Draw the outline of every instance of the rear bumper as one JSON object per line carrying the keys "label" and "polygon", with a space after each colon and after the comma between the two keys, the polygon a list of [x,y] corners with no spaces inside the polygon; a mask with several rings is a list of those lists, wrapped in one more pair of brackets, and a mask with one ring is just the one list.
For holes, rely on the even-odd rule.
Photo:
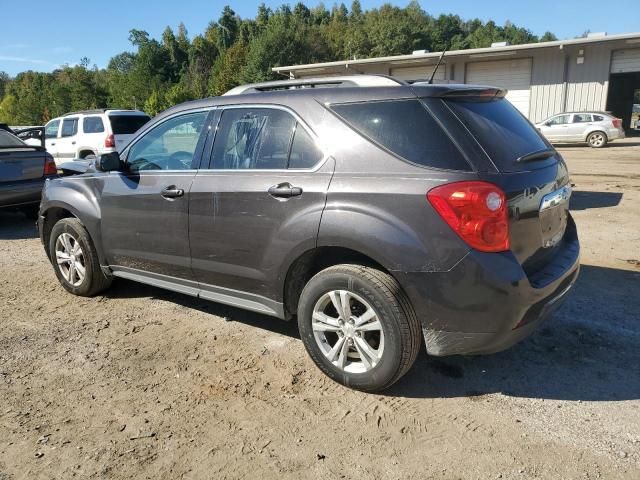
{"label": "rear bumper", "polygon": [[431,355],[477,354],[492,353],[506,349],[528,336],[557,308],[562,304],[579,274],[579,244],[574,222],[570,220],[562,245],[551,262],[541,270],[528,276],[516,258],[509,252],[494,254],[472,251],[448,272],[436,273],[396,273],[398,279],[408,295],[421,322],[427,351]]}
{"label": "rear bumper", "polygon": [[0,184],[0,208],[36,204],[40,202],[42,189],[44,185],[45,179],[43,178],[32,180],[15,182],[4,184]]}

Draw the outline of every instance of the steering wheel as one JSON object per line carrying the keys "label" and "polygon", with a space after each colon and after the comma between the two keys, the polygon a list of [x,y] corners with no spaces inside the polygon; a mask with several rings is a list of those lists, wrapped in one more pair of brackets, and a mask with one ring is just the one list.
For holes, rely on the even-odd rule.
{"label": "steering wheel", "polygon": [[176,151],[169,157],[167,161],[167,165],[168,169],[173,170],[179,170],[190,169],[193,158],[193,154],[185,151]]}

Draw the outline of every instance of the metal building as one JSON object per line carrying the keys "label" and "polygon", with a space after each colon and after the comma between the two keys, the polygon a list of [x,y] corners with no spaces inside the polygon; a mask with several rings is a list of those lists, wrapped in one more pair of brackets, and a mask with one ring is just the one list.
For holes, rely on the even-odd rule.
{"label": "metal building", "polygon": [[[591,34],[586,38],[510,46],[500,42],[489,48],[448,51],[435,76],[435,82],[485,84],[508,88],[507,98],[535,123],[557,113],[588,110],[609,111],[623,119],[625,129],[640,128],[640,41],[640,33],[613,35]],[[441,53],[418,51],[413,54],[292,66],[275,67],[273,71],[295,78],[352,74],[386,74],[410,81],[429,79]]]}

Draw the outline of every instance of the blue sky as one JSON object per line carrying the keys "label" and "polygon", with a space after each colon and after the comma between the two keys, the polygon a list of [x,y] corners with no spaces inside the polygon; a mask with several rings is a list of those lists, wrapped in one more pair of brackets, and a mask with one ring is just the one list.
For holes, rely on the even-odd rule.
{"label": "blue sky", "polygon": [[[133,28],[145,30],[157,38],[168,24],[175,28],[182,20],[191,36],[201,33],[209,22],[218,18],[224,5],[228,4],[242,17],[254,17],[259,2],[232,0],[221,2],[202,0],[167,1],[163,0],[111,0],[107,2],[96,2],[89,0],[67,0],[55,2],[38,0],[19,2],[12,0],[0,0],[0,71],[5,71],[12,75],[25,70],[50,71],[63,63],[74,64],[85,56],[100,67],[104,67],[112,56],[131,47],[128,43],[128,31]],[[594,32],[605,31],[610,34],[636,32],[640,30],[640,2],[636,0],[617,0],[608,3],[601,0],[493,0],[489,1],[471,0],[424,1],[420,4],[429,14],[454,13],[466,19],[477,17],[485,21],[491,19],[502,25],[507,19],[540,35],[549,29],[560,38],[573,38],[588,29]],[[360,0],[363,8],[378,7],[385,2],[403,6],[409,1],[394,1]],[[273,9],[286,1],[264,1]],[[319,1],[309,0],[306,4],[310,6],[317,5]],[[335,2],[328,0],[323,3],[329,7]]]}

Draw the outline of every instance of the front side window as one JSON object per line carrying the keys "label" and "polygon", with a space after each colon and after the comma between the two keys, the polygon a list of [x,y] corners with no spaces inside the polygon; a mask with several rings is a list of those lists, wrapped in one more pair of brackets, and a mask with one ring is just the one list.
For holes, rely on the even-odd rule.
{"label": "front side window", "polygon": [[574,116],[573,123],[587,123],[592,121],[592,116],[589,114],[577,114],[575,115]]}
{"label": "front side window", "polygon": [[551,119],[548,123],[549,126],[568,124],[570,120],[570,115],[560,115]]}
{"label": "front side window", "polygon": [[100,133],[104,132],[104,125],[101,117],[95,116],[90,117],[85,117],[83,120],[83,132],[88,134],[93,133]]}
{"label": "front side window", "polygon": [[293,116],[281,110],[265,108],[247,109],[226,109],[222,114],[217,131],[212,156],[212,163],[211,168],[218,169],[286,169],[288,165],[290,148],[296,125],[296,121]]}
{"label": "front side window", "polygon": [[46,125],[45,130],[45,138],[49,139],[50,138],[56,138],[58,134],[59,124],[60,126],[60,121],[58,120],[54,120]]}
{"label": "front side window", "polygon": [[453,142],[419,100],[394,100],[392,101],[382,101],[333,105],[331,109],[359,132],[392,153],[410,162],[421,166],[454,170],[471,170],[470,166]]}
{"label": "front side window", "polygon": [[78,118],[71,118],[67,119],[64,119],[62,123],[61,137],[70,137],[76,135],[78,127]]}
{"label": "front side window", "polygon": [[192,164],[196,149],[208,114],[207,110],[183,115],[169,119],[152,129],[143,136],[131,147],[127,156],[128,169],[133,172],[145,170],[178,170],[193,169]]}

